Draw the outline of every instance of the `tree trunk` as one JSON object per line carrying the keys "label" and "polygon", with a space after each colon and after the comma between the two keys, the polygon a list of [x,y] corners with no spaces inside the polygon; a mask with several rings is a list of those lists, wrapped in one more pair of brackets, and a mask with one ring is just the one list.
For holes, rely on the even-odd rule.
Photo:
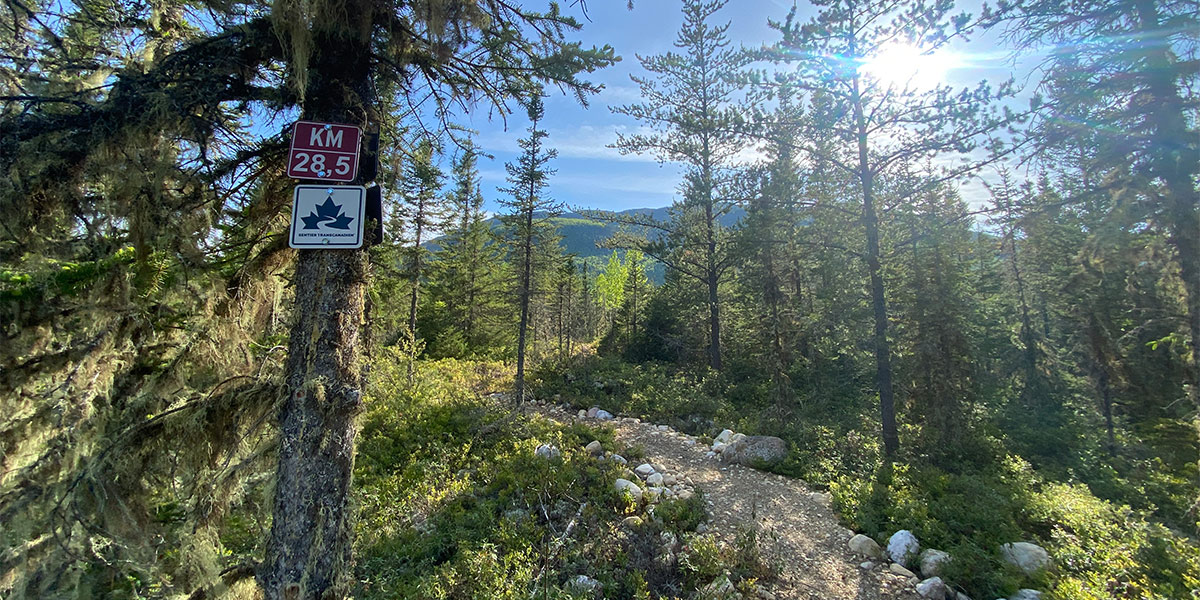
{"label": "tree trunk", "polygon": [[520,306],[517,357],[517,368],[515,382],[517,404],[525,401],[525,381],[526,335],[528,327],[531,290],[532,269],[533,223],[533,211],[531,207],[526,213],[525,237],[522,241],[523,247],[522,269],[518,291]]}
{"label": "tree trunk", "polygon": [[[279,415],[280,439],[272,523],[265,555],[257,575],[267,600],[324,600],[345,597],[349,587],[353,514],[349,499],[357,426],[356,415],[361,411],[364,374],[360,359],[360,333],[363,326],[368,264],[365,250],[302,250],[297,254],[295,303],[286,368],[286,394]],[[359,23],[318,26],[311,45],[322,50],[313,54],[304,118],[366,126],[375,109],[370,76],[369,39],[358,35]],[[371,15],[370,4],[362,0],[347,6],[348,14]]]}
{"label": "tree trunk", "polygon": [[874,342],[877,366],[876,377],[880,402],[880,412],[885,455],[890,458],[900,449],[896,422],[890,356],[890,345],[887,337],[888,321],[885,291],[880,258],[878,219],[874,203],[873,190],[873,173],[870,166],[865,119],[861,100],[857,97],[858,83],[857,78],[854,82],[855,97],[854,108],[858,133],[859,173],[861,179],[863,202],[863,224],[866,236],[866,260],[869,272],[871,297],[874,319]]}

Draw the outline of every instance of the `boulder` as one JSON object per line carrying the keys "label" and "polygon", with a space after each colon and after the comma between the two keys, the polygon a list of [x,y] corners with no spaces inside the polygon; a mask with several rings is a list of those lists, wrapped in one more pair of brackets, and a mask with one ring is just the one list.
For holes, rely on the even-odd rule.
{"label": "boulder", "polygon": [[721,576],[703,588],[698,596],[705,600],[728,600],[741,599],[741,595],[727,576]]}
{"label": "boulder", "polygon": [[906,578],[916,577],[914,573],[901,565],[896,563],[891,563],[888,567],[888,571],[896,575]]}
{"label": "boulder", "polygon": [[585,450],[590,454],[594,456],[597,455],[602,455],[604,451],[602,445],[598,440],[594,440],[585,446]]}
{"label": "boulder", "polygon": [[1019,590],[1013,595],[1009,596],[1008,600],[1041,600],[1042,596],[1042,592],[1038,590],[1025,588]]}
{"label": "boulder", "polygon": [[875,540],[863,534],[857,534],[849,540],[848,545],[853,552],[872,558],[884,558],[883,550]]}
{"label": "boulder", "polygon": [[888,540],[887,551],[890,558],[895,562],[906,567],[919,555],[920,549],[917,538],[908,530],[899,530],[892,535]]}
{"label": "boulder", "polygon": [[865,561],[859,564],[860,568],[866,571],[870,571],[875,567],[875,563],[871,561]]}
{"label": "boulder", "polygon": [[677,477],[672,474],[663,474],[663,485],[670,486],[676,485],[678,481]]}
{"label": "boulder", "polygon": [[644,478],[656,472],[653,466],[648,463],[644,463],[635,468],[635,472],[640,476]]}
{"label": "boulder", "polygon": [[722,453],[728,446],[728,444],[721,442],[714,442],[711,448],[711,452],[718,454]]}
{"label": "boulder", "polygon": [[746,438],[746,434],[742,433],[734,433],[729,439],[727,443],[733,444]]}
{"label": "boulder", "polygon": [[1025,542],[1002,544],[1001,553],[1005,560],[1021,569],[1025,574],[1030,575],[1048,567],[1052,561],[1046,550],[1036,544]]}
{"label": "boulder", "polygon": [[731,437],[735,433],[728,429],[724,429],[714,438],[714,442],[729,443]]}
{"label": "boulder", "polygon": [[614,454],[609,456],[609,460],[617,463],[623,465],[627,465],[627,460],[622,456],[618,454]]}
{"label": "boulder", "polygon": [[601,409],[596,412],[595,418],[602,420],[612,420],[614,417],[614,415],[608,411]]}
{"label": "boulder", "polygon": [[641,526],[643,522],[642,518],[638,516],[630,516],[623,519],[622,523],[624,527],[631,528],[635,528]]}
{"label": "boulder", "polygon": [[646,483],[651,486],[662,487],[664,484],[664,476],[660,473],[654,472],[646,477]]}
{"label": "boulder", "polygon": [[788,457],[788,447],[786,442],[780,438],[772,436],[748,436],[726,447],[721,454],[722,462],[742,465],[757,468],[774,466]]}
{"label": "boulder", "polygon": [[946,600],[949,591],[947,587],[940,577],[931,577],[917,584],[916,591],[923,597],[932,600]]}
{"label": "boulder", "polygon": [[626,479],[619,478],[614,482],[614,487],[618,493],[629,492],[635,502],[641,502],[643,492],[641,488],[635,483]]}
{"label": "boulder", "polygon": [[919,566],[921,574],[926,577],[933,577],[941,574],[945,564],[949,561],[951,557],[948,553],[941,551],[932,549],[928,549],[921,552],[919,556]]}
{"label": "boulder", "polygon": [[595,418],[599,410],[602,410],[598,407],[594,406],[587,410],[586,415],[589,418]]}
{"label": "boulder", "polygon": [[535,456],[546,459],[553,459],[561,457],[561,451],[552,445],[546,444],[542,444],[537,447],[535,451]]}
{"label": "boulder", "polygon": [[577,413],[578,418],[583,418],[587,417],[587,411],[582,409],[579,409]]}

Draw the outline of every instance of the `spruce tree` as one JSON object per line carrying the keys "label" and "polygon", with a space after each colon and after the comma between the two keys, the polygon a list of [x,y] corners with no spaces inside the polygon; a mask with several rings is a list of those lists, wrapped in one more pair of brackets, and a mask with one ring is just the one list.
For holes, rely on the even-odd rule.
{"label": "spruce tree", "polygon": [[535,94],[526,107],[529,119],[528,137],[520,139],[518,143],[522,151],[515,162],[506,163],[508,187],[499,189],[503,195],[498,202],[510,211],[501,217],[507,229],[511,248],[511,259],[517,271],[516,296],[519,314],[517,333],[515,393],[517,403],[525,400],[525,378],[527,347],[532,301],[536,292],[537,276],[541,275],[536,264],[538,249],[547,247],[553,232],[548,220],[562,213],[562,204],[546,196],[548,181],[555,171],[549,167],[549,162],[557,156],[557,150],[545,147],[545,139],[549,134],[538,126],[545,114],[541,97]]}

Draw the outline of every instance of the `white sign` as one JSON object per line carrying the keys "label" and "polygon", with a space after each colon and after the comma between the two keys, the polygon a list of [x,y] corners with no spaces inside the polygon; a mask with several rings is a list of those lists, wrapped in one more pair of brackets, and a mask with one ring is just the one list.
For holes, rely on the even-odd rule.
{"label": "white sign", "polygon": [[299,185],[295,189],[289,240],[289,246],[293,248],[333,248],[350,249],[362,247],[366,204],[366,189],[362,186],[343,186]]}

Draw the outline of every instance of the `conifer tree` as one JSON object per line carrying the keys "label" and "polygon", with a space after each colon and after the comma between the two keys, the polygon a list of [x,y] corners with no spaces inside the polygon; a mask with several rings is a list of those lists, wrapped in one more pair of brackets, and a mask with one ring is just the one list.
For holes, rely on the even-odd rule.
{"label": "conifer tree", "polygon": [[[1016,51],[1049,51],[1044,71],[1042,104],[1029,132],[1029,155],[1051,166],[1065,158],[1086,172],[1093,181],[1106,180],[1101,193],[1127,198],[1141,210],[1134,212],[1114,212],[1111,217],[1126,219],[1126,223],[1147,222],[1161,228],[1173,248],[1186,303],[1184,315],[1191,356],[1191,373],[1187,378],[1193,402],[1200,407],[1200,201],[1196,182],[1200,172],[1200,136],[1196,116],[1196,32],[1200,27],[1200,17],[1191,4],[1145,0],[1085,1],[1068,5],[1044,0],[1003,2],[985,15],[989,23],[999,26]],[[1088,147],[1079,152],[1081,139]]]}
{"label": "conifer tree", "polygon": [[729,249],[729,239],[720,219],[734,207],[725,188],[730,175],[727,171],[734,154],[741,149],[734,127],[737,118],[730,105],[738,91],[737,74],[751,60],[747,51],[731,48],[726,33],[730,25],[712,25],[715,14],[726,5],[724,1],[688,0],[683,4],[684,22],[674,44],[680,51],[639,58],[642,66],[652,77],[632,77],[641,89],[643,103],[611,108],[615,112],[644,122],[654,133],[619,136],[615,146],[623,153],[651,153],[661,160],[683,163],[685,170],[681,201],[674,203],[671,223],[659,223],[645,215],[627,215],[622,219],[611,215],[604,217],[661,232],[666,239],[640,240],[631,236],[615,237],[613,244],[640,250],[705,287],[708,317],[709,365],[717,371],[722,369],[720,288],[733,261]]}
{"label": "conifer tree", "polygon": [[510,187],[499,189],[504,196],[498,202],[511,211],[500,217],[509,230],[512,261],[517,271],[516,293],[519,315],[517,334],[517,367],[515,385],[517,403],[525,400],[525,371],[531,307],[539,273],[536,266],[538,249],[548,247],[553,232],[547,221],[562,212],[562,205],[545,195],[548,181],[555,171],[549,167],[549,162],[557,156],[557,150],[545,147],[546,131],[538,127],[545,114],[541,97],[535,94],[528,104],[527,111],[530,122],[528,130],[529,136],[518,141],[522,151],[515,162],[505,163]]}
{"label": "conifer tree", "polygon": [[406,257],[406,272],[410,288],[407,333],[411,341],[417,339],[417,318],[421,286],[426,266],[424,258],[428,251],[421,245],[443,227],[447,214],[440,195],[443,175],[435,160],[435,147],[429,140],[423,139],[417,143],[412,157],[405,164],[399,213],[403,222],[407,224]]}
{"label": "conifer tree", "polygon": [[[993,110],[993,100],[1008,93],[1007,85],[994,94],[988,85],[956,91],[946,85],[923,91],[910,82],[896,85],[875,79],[859,67],[891,42],[909,43],[928,52],[946,42],[950,33],[964,24],[966,19],[949,17],[950,3],[912,2],[900,8],[893,2],[879,1],[823,0],[819,14],[805,24],[798,21],[795,7],[783,23],[773,23],[783,37],[772,53],[776,60],[796,67],[795,72],[781,79],[781,85],[821,94],[831,106],[819,116],[794,123],[802,129],[798,141],[800,151],[808,156],[821,159],[855,178],[865,245],[863,257],[868,272],[875,329],[876,379],[885,452],[892,457],[899,447],[894,401],[892,355],[880,233],[881,201],[880,180],[891,171],[946,155],[963,155],[977,147],[987,133],[997,130],[1007,119]],[[833,147],[814,144],[823,136],[813,130],[834,130],[844,143]],[[944,176],[951,177],[970,172],[980,164],[975,160]]]}
{"label": "conifer tree", "polygon": [[[296,307],[285,374],[272,378],[273,344],[266,358],[253,355],[250,332],[278,335],[262,325],[278,320],[280,274],[298,254],[287,249],[280,216],[289,204],[291,182],[278,180],[286,137],[246,128],[253,116],[296,110],[304,118],[390,128],[407,117],[380,113],[431,96],[431,123],[446,124],[451,112],[480,97],[502,112],[537,82],[552,82],[582,99],[597,88],[576,75],[613,62],[611,48],[584,48],[565,39],[579,24],[553,6],[545,13],[500,3],[283,0],[268,7],[240,2],[206,3],[202,12],[185,3],[8,2],[0,10],[8,34],[4,38],[0,143],[0,205],[12,212],[3,229],[4,288],[22,308],[4,311],[23,322],[20,339],[2,344],[7,382],[3,398],[29,396],[39,414],[54,415],[57,401],[34,390],[52,390],[105,410],[66,411],[80,418],[52,436],[31,421],[12,431],[29,432],[31,469],[6,470],[0,485],[20,499],[3,522],[26,521],[50,542],[17,571],[4,564],[1,579],[23,589],[106,593],[112,581],[152,581],[168,594],[205,593],[210,585],[256,574],[267,599],[340,597],[347,592],[350,540],[348,490],[363,380],[359,346],[368,269],[362,251],[303,251],[296,257]],[[259,476],[266,447],[279,449],[271,531],[262,562],[220,573],[216,527],[247,479]],[[123,514],[96,498],[142,508],[166,488],[159,478],[191,464],[196,493],[177,498],[191,534],[186,540],[145,523],[102,523]],[[70,318],[76,343],[61,355],[36,337],[43,324]],[[45,285],[61,276],[38,266],[49,256],[82,266],[62,287]],[[163,542],[182,553],[175,567],[144,551]],[[73,435],[107,432],[82,444]]]}

